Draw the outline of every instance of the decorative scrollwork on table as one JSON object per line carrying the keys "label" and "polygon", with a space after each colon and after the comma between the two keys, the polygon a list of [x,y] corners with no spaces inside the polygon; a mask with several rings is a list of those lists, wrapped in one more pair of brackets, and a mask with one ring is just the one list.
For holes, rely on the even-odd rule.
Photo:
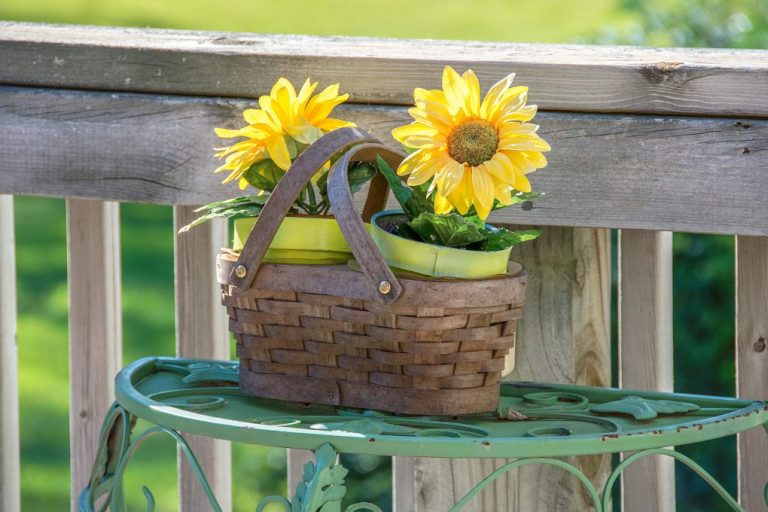
{"label": "decorative scrollwork on table", "polygon": [[[166,434],[174,440],[194,472],[212,510],[218,512],[222,510],[200,465],[186,440],[177,431],[160,426],[153,426],[134,436],[132,432],[137,419],[118,404],[114,404],[107,415],[102,427],[97,456],[88,485],[80,495],[78,503],[80,512],[124,512],[126,508],[123,479],[128,464],[140,446],[150,438]],[[302,480],[298,485],[292,501],[280,496],[267,496],[256,507],[256,512],[263,512],[268,505],[276,503],[284,507],[285,512],[341,512],[342,500],[346,493],[345,478],[349,471],[337,461],[338,455],[330,444],[325,444],[316,451],[316,463],[306,463]],[[365,511],[372,512],[382,512],[380,508],[370,503],[360,502],[349,506],[345,512]],[[155,499],[148,487],[142,486],[147,512],[155,512]]]}

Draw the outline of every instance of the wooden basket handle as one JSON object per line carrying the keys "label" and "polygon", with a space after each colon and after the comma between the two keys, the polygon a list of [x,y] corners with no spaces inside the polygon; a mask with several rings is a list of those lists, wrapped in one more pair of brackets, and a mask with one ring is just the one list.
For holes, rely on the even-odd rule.
{"label": "wooden basket handle", "polygon": [[377,172],[369,190],[369,198],[374,191],[373,198],[381,202],[368,201],[362,217],[355,212],[352,194],[348,184],[348,171],[352,162],[374,161],[378,154],[393,168],[397,168],[405,155],[378,142],[360,144],[347,150],[331,168],[328,180],[328,193],[333,213],[358,263],[377,292],[376,296],[381,303],[388,304],[396,300],[402,292],[402,287],[383,258],[381,253],[364,225],[363,220],[369,220],[372,214],[383,209],[386,199],[388,188],[386,180]]}
{"label": "wooden basket handle", "polygon": [[[249,288],[280,225],[301,192],[310,182],[315,173],[333,156],[357,144],[378,141],[366,132],[356,128],[342,128],[326,134],[300,154],[272,192],[261,212],[260,219],[249,236],[229,277],[229,284],[242,289]],[[334,214],[338,217],[340,212],[345,219],[355,218],[362,229],[364,237],[355,228],[355,223],[348,220],[339,221],[342,232],[368,278],[378,289],[385,289],[384,281],[389,283],[389,294],[375,294],[386,304],[398,298],[402,289],[365,229],[360,218],[355,211],[346,179],[348,166],[351,160],[341,158],[346,162],[342,177],[349,198],[342,197],[338,205],[330,198]],[[388,189],[382,177],[377,174],[371,185],[364,210],[364,216],[369,216],[383,207]],[[331,188],[332,171],[329,177],[329,196]],[[372,258],[366,262],[362,257]],[[371,245],[375,252],[370,251]]]}

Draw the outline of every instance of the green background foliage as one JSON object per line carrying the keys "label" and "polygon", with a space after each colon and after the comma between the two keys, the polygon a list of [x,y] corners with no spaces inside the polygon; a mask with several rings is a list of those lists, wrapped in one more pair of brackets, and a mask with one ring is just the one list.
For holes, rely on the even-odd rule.
{"label": "green background foliage", "polygon": [[[220,0],[216,3],[202,0],[4,0],[0,5],[0,19],[9,20],[237,31],[541,42],[589,42],[605,44],[759,47],[768,46],[768,3],[761,0],[607,0],[512,2],[505,0],[423,0],[317,1],[309,0]],[[17,237],[23,510],[67,510],[69,501],[67,319],[65,213],[63,200],[32,198],[15,199]],[[677,391],[720,394],[733,394],[734,237],[676,234],[674,238],[674,294],[675,378]],[[121,217],[125,362],[147,355],[172,355],[174,349],[173,276],[173,232],[171,208],[145,205],[122,205]],[[239,446],[234,450],[235,510],[250,510],[265,493],[284,493],[285,450]],[[136,509],[141,508],[140,484],[150,483],[161,510],[175,510],[176,493],[174,447],[161,440],[140,452],[128,475],[128,495]],[[377,497],[380,505],[389,506],[387,459],[361,455],[344,459],[351,469],[350,488],[358,499]],[[735,442],[723,439],[680,450],[696,457],[734,493],[735,489]],[[679,510],[715,510],[717,502],[710,491],[687,473],[677,473]]]}

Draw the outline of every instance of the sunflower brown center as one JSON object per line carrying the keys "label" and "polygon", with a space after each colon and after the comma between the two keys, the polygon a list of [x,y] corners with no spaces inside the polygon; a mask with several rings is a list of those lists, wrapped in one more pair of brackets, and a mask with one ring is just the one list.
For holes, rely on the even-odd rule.
{"label": "sunflower brown center", "polygon": [[455,128],[448,139],[448,154],[459,163],[467,163],[473,166],[477,166],[491,159],[497,150],[499,140],[497,130],[488,122],[484,120],[471,120]]}

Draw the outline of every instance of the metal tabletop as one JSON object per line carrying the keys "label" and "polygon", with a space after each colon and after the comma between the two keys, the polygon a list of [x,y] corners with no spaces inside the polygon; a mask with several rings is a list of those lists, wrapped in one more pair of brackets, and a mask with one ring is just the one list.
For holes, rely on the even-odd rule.
{"label": "metal tabletop", "polygon": [[768,422],[768,405],[764,402],[705,396],[522,382],[504,382],[501,388],[500,405],[497,411],[457,417],[406,416],[373,411],[294,403],[254,397],[242,393],[237,387],[239,365],[232,361],[206,361],[156,357],[142,359],[125,368],[117,377],[116,392],[118,404],[134,415],[169,429],[239,442],[314,450],[327,443],[338,451],[381,455],[476,458],[556,457],[644,450],[704,441],[737,433]]}

